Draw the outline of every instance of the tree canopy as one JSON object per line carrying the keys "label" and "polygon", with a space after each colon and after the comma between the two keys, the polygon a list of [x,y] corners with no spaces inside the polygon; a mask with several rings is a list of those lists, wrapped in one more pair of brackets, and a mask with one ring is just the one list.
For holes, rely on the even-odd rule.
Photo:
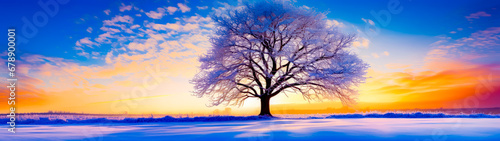
{"label": "tree canopy", "polygon": [[254,3],[247,3],[236,7],[228,8],[216,12],[210,17],[215,23],[215,31],[211,39],[212,48],[204,55],[199,58],[201,70],[192,81],[195,87],[195,95],[199,97],[205,96],[211,99],[210,107],[222,104],[233,105],[242,105],[247,98],[260,98],[262,103],[261,115],[270,115],[269,108],[269,99],[279,94],[286,93],[299,93],[307,100],[340,99],[345,104],[352,103],[356,97],[356,85],[364,82],[368,64],[364,63],[357,55],[350,50],[350,46],[356,39],[356,35],[343,33],[336,27],[328,24],[325,14],[303,7],[298,7],[286,2],[278,1],[265,1]]}

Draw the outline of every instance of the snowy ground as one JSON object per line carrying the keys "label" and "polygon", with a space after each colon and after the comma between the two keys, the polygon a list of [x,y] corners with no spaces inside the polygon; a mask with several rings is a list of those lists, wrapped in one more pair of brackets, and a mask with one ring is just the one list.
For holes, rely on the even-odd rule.
{"label": "snowy ground", "polygon": [[146,123],[112,123],[106,124],[102,123],[86,124],[59,124],[37,125],[18,125],[17,133],[13,134],[6,131],[0,133],[1,139],[18,140],[86,140],[95,141],[118,140],[230,140],[261,141],[284,140],[312,140],[316,139],[327,140],[396,140],[429,141],[468,140],[500,140],[500,118],[356,118],[352,119],[284,119],[262,120],[236,121],[196,122],[168,122]]}

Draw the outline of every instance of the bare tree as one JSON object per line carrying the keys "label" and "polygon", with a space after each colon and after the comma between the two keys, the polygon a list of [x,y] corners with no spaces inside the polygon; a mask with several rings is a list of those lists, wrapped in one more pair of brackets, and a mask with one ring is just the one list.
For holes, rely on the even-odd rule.
{"label": "bare tree", "polygon": [[344,105],[354,102],[356,92],[354,88],[365,80],[367,65],[353,53],[348,50],[356,36],[339,32],[337,28],[327,24],[325,15],[303,7],[297,7],[285,2],[271,1],[244,5],[219,11],[211,17],[216,24],[216,33],[211,39],[213,48],[205,55],[200,57],[201,65],[201,70],[192,81],[195,86],[195,95],[199,97],[205,96],[210,98],[211,102],[210,106],[215,106],[220,104],[233,105],[242,105],[247,98],[260,98],[261,104],[261,111],[259,115],[271,116],[269,104],[270,98],[283,93],[299,93],[307,100],[340,99]]}

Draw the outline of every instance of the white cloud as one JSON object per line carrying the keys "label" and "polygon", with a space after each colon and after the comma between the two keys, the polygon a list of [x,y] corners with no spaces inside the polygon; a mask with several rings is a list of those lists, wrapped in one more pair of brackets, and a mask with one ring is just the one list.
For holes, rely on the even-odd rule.
{"label": "white cloud", "polygon": [[492,15],[482,11],[479,12],[473,13],[467,16],[464,17],[469,21],[473,21],[473,19],[479,19],[481,17],[489,17]]}
{"label": "white cloud", "polygon": [[370,19],[366,19],[362,18],[362,20],[366,23],[370,24],[371,25],[375,25],[375,23]]}
{"label": "white cloud", "polygon": [[88,27],[86,31],[90,33],[92,33],[93,29],[90,27]]}
{"label": "white cloud", "polygon": [[168,13],[171,15],[173,15],[173,13],[175,13],[178,9],[179,8],[175,7],[170,6],[166,8]]}
{"label": "white cloud", "polygon": [[123,2],[122,4],[119,8],[120,13],[121,12],[128,11],[132,9],[132,5],[125,5]]}
{"label": "white cloud", "polygon": [[144,51],[152,48],[157,45],[157,41],[154,39],[151,38],[149,39],[144,43],[141,43],[133,42],[128,45],[127,48],[131,50],[135,50]]}
{"label": "white cloud", "polygon": [[480,30],[470,34],[468,37],[464,37],[457,39],[451,39],[450,37],[446,37],[442,38],[431,45],[432,47],[427,54],[425,60],[433,67],[440,67],[444,65],[438,63],[441,62],[446,63],[450,61],[467,62],[475,59],[487,57],[492,57],[498,54],[498,51],[494,49],[496,49],[500,43],[500,27],[491,27],[484,30]]}
{"label": "white cloud", "polygon": [[191,11],[190,10],[190,9],[187,5],[180,3],[177,4],[180,9],[182,12],[183,13]]}
{"label": "white cloud", "polygon": [[144,13],[149,17],[155,19],[161,19],[165,14],[165,9],[160,7],[161,8],[157,8],[157,11],[152,11]]}
{"label": "white cloud", "polygon": [[108,64],[111,64],[112,63],[113,51],[111,51],[107,53],[105,58],[105,62]]}
{"label": "white cloud", "polygon": [[141,26],[139,25],[134,25],[129,28],[131,29],[135,29]]}
{"label": "white cloud", "polygon": [[390,55],[389,52],[385,51],[382,53],[386,56],[389,56]]}
{"label": "white cloud", "polygon": [[89,58],[89,53],[87,53],[83,51],[78,53],[77,54],[77,55],[87,57],[85,58]]}
{"label": "white cloud", "polygon": [[102,34],[101,34],[97,37],[99,38],[94,39],[99,43],[108,43],[110,42],[110,38],[114,37],[110,34],[112,33],[107,32]]}
{"label": "white cloud", "polygon": [[199,15],[195,15],[197,16],[192,16],[188,18],[182,18],[185,22],[192,23],[197,23],[206,22],[210,22],[211,20],[211,18],[209,17],[203,17]]}
{"label": "white cloud", "polygon": [[101,27],[100,29],[103,31],[115,33],[121,32],[119,29],[107,27],[105,26]]}
{"label": "white cloud", "polygon": [[359,40],[354,41],[352,45],[354,46],[352,47],[361,48],[368,48],[369,46],[369,40],[365,38],[361,37],[359,38],[357,39]]}
{"label": "white cloud", "polygon": [[208,9],[208,6],[203,6],[199,7],[201,6],[196,6],[198,10],[203,10]]}
{"label": "white cloud", "polygon": [[[105,31],[107,32],[103,34],[109,34],[107,35],[111,36],[111,34],[117,33],[123,31],[127,33],[132,33],[131,29],[127,28],[127,25],[131,25],[133,23],[134,19],[128,15],[124,15],[124,16],[117,15],[110,20],[104,20],[103,23],[103,27],[99,28],[103,31]],[[101,42],[103,38],[99,38],[95,40],[101,43]]]}
{"label": "white cloud", "polygon": [[158,24],[151,23],[151,24],[147,26],[149,26],[156,30],[166,30],[168,29],[176,31],[184,32],[192,30],[199,28],[199,25],[197,24],[188,23],[183,25],[178,22],[176,23]]}
{"label": "white cloud", "polygon": [[97,43],[92,42],[89,37],[84,37],[86,38],[83,38],[79,40],[74,44],[77,46],[84,46],[84,45],[88,47],[92,47],[93,45],[97,45]]}
{"label": "white cloud", "polygon": [[[46,59],[51,59],[46,57],[42,59],[38,56],[32,56],[29,58],[42,60],[42,67],[34,66],[29,67],[39,69],[40,71],[30,71],[31,75],[41,78],[40,72],[49,73],[51,80],[45,82],[40,86],[62,86],[43,89],[49,93],[56,91],[69,90],[76,90],[63,95],[58,94],[57,96],[75,97],[79,98],[87,96],[86,94],[101,95],[106,95],[95,102],[120,99],[121,93],[129,92],[129,88],[139,84],[148,74],[148,69],[159,70],[161,76],[166,73],[168,76],[159,88],[164,88],[163,85],[175,85],[175,87],[180,87],[189,86],[188,81],[176,81],[170,80],[170,77],[180,77],[187,80],[196,74],[199,63],[196,58],[210,48],[209,36],[211,33],[210,29],[204,28],[192,28],[197,26],[202,27],[213,25],[208,17],[179,17],[178,23],[171,23],[167,27],[167,24],[163,22],[165,30],[171,28],[181,30],[189,30],[189,32],[178,33],[178,36],[173,37],[166,33],[154,30],[152,26],[146,26],[156,21],[149,18],[145,19],[150,21],[142,23],[133,23],[133,19],[129,18],[122,14],[121,17],[112,18],[102,23],[106,30],[113,30],[108,28],[120,29],[122,31],[127,31],[119,28],[134,29],[135,34],[115,34],[108,32],[99,35],[91,34],[93,37],[86,37],[76,41],[81,47],[74,46],[76,55],[92,59],[101,60],[107,64],[103,64],[81,65],[70,60],[61,58],[55,58],[61,60],[54,63],[47,63]],[[92,41],[102,44],[105,43],[109,44],[109,49],[97,48],[93,50],[85,47],[85,44],[92,44]],[[105,92],[96,92],[103,89],[94,88],[96,83],[108,87]],[[162,92],[150,91],[147,96],[152,96],[164,93]],[[176,92],[171,94],[188,96],[189,91],[183,92]],[[117,85],[119,82],[132,82],[126,86],[123,84]],[[110,79],[114,82],[100,81],[104,79]],[[94,30],[98,26],[93,26]],[[203,106],[202,102],[198,102]]]}
{"label": "white cloud", "polygon": [[110,12],[112,12],[108,9],[103,11],[106,15],[109,15]]}
{"label": "white cloud", "polygon": [[336,20],[329,20],[327,19],[326,23],[328,27],[340,27],[340,28],[345,26],[343,23],[339,22]]}
{"label": "white cloud", "polygon": [[117,26],[115,25],[119,22],[128,23],[130,24],[134,22],[133,21],[134,19],[128,15],[125,15],[123,16],[118,15],[114,17],[110,20],[104,20],[103,22],[105,26]]}

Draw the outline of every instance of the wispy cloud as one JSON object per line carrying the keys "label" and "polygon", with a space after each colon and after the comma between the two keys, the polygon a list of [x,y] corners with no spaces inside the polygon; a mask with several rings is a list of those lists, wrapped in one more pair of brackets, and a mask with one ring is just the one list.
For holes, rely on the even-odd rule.
{"label": "wispy cloud", "polygon": [[179,8],[175,7],[170,6],[166,8],[168,13],[171,15],[173,15],[178,9]]}
{"label": "wispy cloud", "polygon": [[[452,40],[448,37],[445,37],[439,40],[432,44],[432,48],[427,54],[425,59],[427,63],[428,68],[446,68],[455,67],[458,65],[464,65],[475,60],[483,58],[491,58],[500,52],[496,47],[500,44],[500,27],[490,27],[490,28],[472,33],[470,36]],[[472,67],[470,63],[469,67]]]}
{"label": "wispy cloud", "polygon": [[107,15],[109,15],[111,11],[112,10],[107,9],[107,10],[102,11]]}
{"label": "wispy cloud", "polygon": [[182,13],[189,12],[191,10],[187,5],[180,3],[177,4],[180,9],[182,12]]}
{"label": "wispy cloud", "polygon": [[388,51],[384,51],[383,53],[385,56],[389,56],[390,55]]}
{"label": "wispy cloud", "polygon": [[128,11],[132,9],[132,5],[125,5],[123,2],[119,8],[120,13],[121,12]]}
{"label": "wispy cloud", "polygon": [[473,21],[473,19],[479,19],[481,17],[487,17],[491,16],[491,15],[483,11],[479,11],[481,12],[472,13],[469,15],[464,17],[469,21]]}
{"label": "wispy cloud", "polygon": [[[168,80],[172,78],[179,79],[189,79],[196,73],[197,57],[205,52],[211,44],[208,39],[213,23],[210,18],[198,15],[192,16],[179,15],[176,21],[164,23],[156,23],[153,18],[142,21],[137,21],[131,16],[139,13],[144,13],[151,18],[151,13],[138,10],[129,10],[134,7],[130,5],[121,5],[122,11],[130,11],[129,15],[117,13],[113,16],[109,9],[104,12],[112,16],[102,21],[102,25],[98,30],[91,27],[82,30],[92,34],[87,37],[82,37],[75,42],[76,55],[86,57],[87,59],[102,60],[103,63],[88,65],[80,64],[71,59],[67,59],[40,55],[28,55],[23,58],[29,66],[25,67],[25,71],[19,73],[28,77],[39,79],[38,83],[33,83],[33,89],[39,92],[41,96],[57,93],[61,95],[52,95],[50,99],[56,99],[62,101],[72,101],[72,103],[56,102],[60,104],[66,104],[70,107],[103,101],[109,101],[100,105],[119,102],[144,99],[165,95],[164,91],[149,91],[147,95],[120,97],[124,93],[130,93],[132,87],[142,86],[142,82],[149,73],[147,69],[152,67],[168,75],[163,82],[147,82],[153,84],[157,83],[179,87],[190,87],[189,81],[181,82]],[[187,13],[190,9],[185,5],[179,3],[179,8],[159,7],[156,12],[167,14],[171,14],[179,10]],[[188,91],[173,91],[172,97],[191,97]],[[68,110],[61,107],[52,107],[44,105],[44,109],[63,110]],[[98,100],[89,97],[96,95],[101,95]],[[78,101],[70,100],[74,98],[82,99]],[[45,98],[39,100],[49,102]]]}
{"label": "wispy cloud", "polygon": [[89,33],[92,33],[93,29],[90,27],[88,27],[86,31]]}
{"label": "wispy cloud", "polygon": [[161,19],[165,14],[166,9],[165,11],[165,9],[160,7],[159,9],[158,7],[156,11],[145,12],[147,13],[144,13],[149,17],[155,19]]}
{"label": "wispy cloud", "polygon": [[[372,73],[368,75],[373,77],[368,79],[366,84],[363,84],[361,91],[362,95],[369,95],[373,96],[380,95],[390,95],[397,102],[405,103],[412,102],[421,102],[419,103],[431,102],[435,104],[434,108],[440,108],[437,106],[444,106],[450,108],[458,108],[451,102],[456,101],[461,103],[469,97],[477,94],[477,85],[483,85],[483,81],[488,81],[488,85],[495,86],[499,86],[500,74],[492,70],[500,69],[500,65],[484,65],[466,69],[456,68],[447,70],[433,71],[424,71],[415,73],[409,72],[403,72],[385,73],[379,72],[376,74]],[[499,106],[492,103],[493,99],[500,99],[499,91],[491,92],[489,96],[490,100],[482,99],[485,100],[476,107],[484,107]],[[410,66],[403,64],[387,64],[386,67],[393,69],[403,69]],[[481,80],[481,78],[485,79],[489,75],[491,76],[491,80]],[[487,91],[484,89],[479,92]]]}
{"label": "wispy cloud", "polygon": [[370,19],[366,19],[362,18],[362,20],[366,23],[371,25],[375,25],[375,23]]}
{"label": "wispy cloud", "polygon": [[198,10],[203,10],[208,9],[208,6],[196,6]]}
{"label": "wispy cloud", "polygon": [[368,48],[369,46],[369,40],[366,38],[361,37],[359,38],[355,41],[353,43],[353,47],[360,48]]}

